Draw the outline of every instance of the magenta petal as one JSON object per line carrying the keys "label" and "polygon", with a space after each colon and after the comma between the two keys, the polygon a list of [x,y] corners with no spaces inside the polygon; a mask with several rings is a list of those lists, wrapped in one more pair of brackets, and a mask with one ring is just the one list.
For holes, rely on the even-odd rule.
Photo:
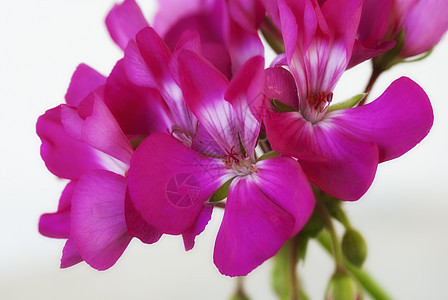
{"label": "magenta petal", "polygon": [[60,268],[67,268],[84,261],[82,257],[80,255],[78,251],[78,249],[74,242],[72,237],[70,237],[66,242],[64,248],[63,247],[63,252],[61,260]]}
{"label": "magenta petal", "polygon": [[261,125],[261,118],[262,106],[264,103],[264,89],[265,83],[264,58],[260,56],[255,56],[247,61],[234,76],[228,87],[224,96],[226,100],[231,103],[239,122],[239,129],[238,129],[240,141],[247,152],[252,155],[251,151],[255,149]]}
{"label": "magenta petal", "polygon": [[364,45],[370,48],[374,48],[382,41],[385,36],[387,29],[388,29],[389,17],[392,6],[392,0],[364,0],[362,7],[362,12],[360,21],[358,29],[358,35],[357,39]]}
{"label": "magenta petal", "polygon": [[343,39],[347,53],[347,60],[350,59],[354,41],[356,36],[361,15],[363,0],[326,0],[322,7],[322,12],[336,40]]}
{"label": "magenta petal", "polygon": [[105,91],[105,97],[104,101],[119,124],[125,134],[129,137],[147,136],[154,132],[166,132],[173,124],[168,109],[159,92],[153,89],[136,86],[129,79],[126,74],[124,66],[124,61],[120,60],[115,66],[107,80]]}
{"label": "magenta petal", "polygon": [[294,229],[294,217],[270,199],[257,185],[250,177],[244,177],[242,178],[236,178],[231,184],[222,223],[215,244],[214,257],[214,261],[220,272],[225,275],[232,276],[244,276],[277,252],[291,235]]}
{"label": "magenta petal", "polygon": [[122,4],[118,4],[113,7],[107,16],[105,22],[108,30],[112,38],[118,46],[124,50],[128,44],[129,40],[134,39],[136,34],[142,29],[149,26],[138,5],[134,0],[125,0]]}
{"label": "magenta petal", "polygon": [[75,140],[65,129],[61,121],[61,105],[49,110],[43,115],[39,117],[36,126],[36,130],[42,142],[41,149],[41,155],[48,169],[54,174],[59,177],[71,179],[76,179],[86,172],[93,169],[99,169],[104,168],[95,149],[84,143]]}
{"label": "magenta petal", "polygon": [[298,103],[299,102],[298,97],[296,85],[294,79],[292,75],[289,71],[284,68],[280,67],[276,67],[272,68],[265,69],[266,77],[266,85],[265,92],[267,100],[276,99],[294,108],[298,111],[299,110]]}
{"label": "magenta petal", "polygon": [[149,225],[142,217],[140,213],[136,210],[127,190],[125,201],[125,216],[127,228],[129,235],[139,238],[143,243],[150,244],[154,243],[158,241],[162,235],[160,231]]}
{"label": "magenta petal", "polygon": [[73,196],[71,217],[72,235],[79,252],[84,260],[91,266],[98,270],[105,270],[114,265],[127,246],[131,239],[127,232],[125,217],[124,206],[126,187],[126,178],[111,172],[102,170],[94,170],[81,177],[77,185]]}
{"label": "magenta petal", "polygon": [[171,55],[171,51],[168,47],[160,37],[154,30],[152,27],[148,27],[139,32],[136,37],[136,41],[141,55],[147,66],[153,79],[157,84],[161,86],[168,81],[172,81],[171,75],[169,71],[169,62]]}
{"label": "magenta petal", "polygon": [[305,225],[313,212],[315,201],[314,194],[308,180],[297,161],[289,157],[281,156],[257,162],[256,167],[259,172],[253,175],[257,184],[266,196],[292,215],[295,220],[295,225],[291,235],[292,236],[298,233]]}
{"label": "magenta petal", "polygon": [[196,236],[203,232],[203,231],[210,220],[212,215],[213,207],[212,205],[205,205],[199,215],[196,221],[193,225],[193,226],[183,233],[182,236],[183,237],[185,250],[188,251],[192,249],[194,247],[195,241]]}
{"label": "magenta petal", "polygon": [[76,185],[76,181],[74,180],[67,184],[60,198],[58,207],[58,211],[54,213],[43,214],[40,218],[39,223],[39,232],[43,235],[48,237],[57,238],[68,238],[70,233],[70,219],[71,201],[74,189]]}
{"label": "magenta petal", "polygon": [[[127,165],[129,164],[133,151],[132,147],[113,116],[100,97],[96,93],[92,93],[79,104],[77,111],[67,106],[62,106],[62,121],[66,130],[73,136],[81,140],[100,151],[113,157]],[[124,165],[122,168],[126,168]]]}
{"label": "magenta petal", "polygon": [[106,78],[102,75],[92,68],[85,64],[80,64],[77,68],[72,76],[71,80],[70,85],[65,96],[66,101],[69,105],[73,106],[77,106],[81,100],[83,100],[87,95],[98,87],[106,83]]}
{"label": "magenta petal", "polygon": [[200,122],[196,128],[196,132],[192,142],[191,148],[197,152],[210,156],[215,157],[222,157],[226,155],[226,153],[216,142],[210,134],[204,127]]}
{"label": "magenta petal", "polygon": [[374,142],[364,142],[347,132],[345,127],[330,117],[325,118],[314,125],[303,119],[300,114],[295,112],[285,113],[276,113],[268,112],[269,116],[265,118],[268,138],[274,150],[283,154],[297,157],[304,172],[311,181],[325,192],[341,200],[350,201],[359,199],[369,188],[374,178],[378,163],[378,148]]}
{"label": "magenta petal", "polygon": [[239,144],[237,131],[238,127],[234,111],[231,104],[224,100],[224,94],[228,84],[227,78],[213,66],[203,58],[192,52],[187,50],[182,50],[178,56],[178,61],[177,65],[181,88],[187,104],[190,109],[199,121],[222,148],[229,150],[234,146]]}
{"label": "magenta petal", "polygon": [[187,147],[168,134],[156,133],[144,140],[136,150],[132,159],[128,180],[130,196],[136,208],[147,222],[163,232],[170,234],[180,234],[188,230],[196,220],[205,203],[211,196],[229,178],[229,173],[221,160],[204,156]]}
{"label": "magenta petal", "polygon": [[241,27],[238,23],[229,16],[227,16],[225,34],[226,45],[230,55],[232,64],[232,70],[234,73],[249,59],[254,56],[264,56],[264,48],[262,43],[255,28],[251,29]]}
{"label": "magenta petal", "polygon": [[194,14],[199,12],[202,10],[207,10],[216,0],[191,0],[187,1],[179,0],[159,0],[159,9],[154,19],[154,26],[157,31],[160,35],[164,36],[167,31],[179,20],[185,16]]}
{"label": "magenta petal", "polygon": [[403,57],[408,57],[420,54],[429,50],[438,43],[448,29],[448,17],[447,13],[448,9],[448,1],[418,1],[409,12],[403,22],[405,30],[406,36],[405,42],[401,53],[399,54]]}
{"label": "magenta petal", "polygon": [[427,95],[419,85],[407,77],[401,77],[393,82],[379,98],[368,104],[360,107],[334,112],[335,118],[340,125],[346,127],[349,133],[361,141],[377,143],[379,150],[379,161],[382,162],[396,158],[404,154],[418,144],[428,133],[433,123],[433,113],[431,105]]}

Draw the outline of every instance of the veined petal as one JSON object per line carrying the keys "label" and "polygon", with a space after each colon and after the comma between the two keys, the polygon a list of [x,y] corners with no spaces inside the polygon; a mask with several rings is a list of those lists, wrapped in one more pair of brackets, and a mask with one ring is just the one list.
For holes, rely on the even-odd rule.
{"label": "veined petal", "polygon": [[418,144],[428,133],[433,123],[433,113],[431,105],[427,95],[419,85],[407,77],[401,77],[393,82],[379,98],[369,104],[359,107],[329,113],[335,121],[341,126],[345,127],[348,134],[364,142],[373,142],[377,144],[379,151],[379,161],[382,162],[396,158],[404,154]]}
{"label": "veined petal", "polygon": [[224,100],[224,94],[228,84],[226,77],[207,61],[191,51],[183,50],[179,53],[178,60],[178,71],[181,88],[187,104],[190,109],[199,121],[222,148],[228,150],[235,146],[239,146],[238,133],[237,134],[238,122],[231,104]]}
{"label": "veined petal", "polygon": [[134,0],[126,0],[120,4],[116,4],[111,10],[107,16],[105,22],[110,35],[115,42],[120,48],[124,50],[131,39],[134,39],[136,34],[142,29],[149,26],[138,5]]}
{"label": "veined petal", "polygon": [[126,189],[126,178],[111,172],[102,170],[94,170],[84,175],[79,181],[74,192],[72,201],[71,222],[73,239],[82,258],[92,267],[98,270],[105,270],[113,266],[118,259],[122,254],[132,238],[127,231],[125,217],[124,205]]}
{"label": "veined petal", "polygon": [[212,215],[213,207],[212,205],[205,205],[199,215],[195,223],[186,231],[182,234],[182,238],[183,236],[185,250],[188,251],[192,249],[194,247],[195,241],[196,236],[203,232],[203,231],[210,220]]}
{"label": "veined petal", "polygon": [[77,106],[88,94],[100,86],[106,84],[106,78],[98,72],[92,68],[85,64],[80,64],[75,71],[72,76],[71,80],[70,85],[65,96],[66,101],[69,105],[73,106]]}
{"label": "veined petal", "polygon": [[231,103],[238,121],[238,131],[240,140],[245,150],[252,156],[255,148],[259,133],[261,124],[261,118],[262,106],[264,102],[264,89],[265,83],[264,62],[264,58],[259,55],[248,60],[241,68],[233,78],[228,87],[225,93],[224,98]]}
{"label": "veined petal", "polygon": [[42,142],[40,152],[47,168],[54,174],[59,177],[70,179],[76,179],[88,171],[94,169],[100,169],[104,168],[98,155],[96,150],[92,147],[86,144],[76,140],[66,131],[61,121],[61,105],[49,110],[43,115],[39,117],[36,126],[36,130]]}
{"label": "veined petal", "polygon": [[269,115],[265,119],[268,137],[274,150],[278,152],[298,158],[303,170],[310,181],[327,193],[341,200],[350,201],[359,199],[369,188],[374,178],[379,160],[378,155],[378,148],[375,143],[362,141],[347,133],[347,129],[329,116],[314,125],[303,119],[299,113],[293,112],[280,114],[267,111]]}
{"label": "veined petal", "polygon": [[42,235],[53,238],[69,238],[70,232],[70,221],[71,201],[74,189],[77,181],[73,180],[67,184],[60,198],[57,212],[44,214],[40,217],[39,224],[39,231]]}
{"label": "veined petal", "polygon": [[295,221],[292,215],[270,199],[250,177],[237,177],[231,184],[226,204],[223,220],[216,239],[214,254],[214,261],[220,272],[225,275],[232,276],[243,276],[247,274],[277,252],[291,235],[294,229]]}
{"label": "veined petal", "polygon": [[189,148],[168,134],[155,133],[143,141],[136,150],[132,159],[128,180],[130,196],[135,206],[146,221],[164,233],[173,234],[180,234],[185,232],[193,225],[204,206],[204,204],[219,187],[231,178],[230,171],[225,169],[224,164],[221,160],[204,156]]}
{"label": "veined petal", "polygon": [[80,103],[77,109],[66,106],[62,106],[62,122],[65,128],[72,136],[77,138],[100,151],[105,153],[113,157],[128,166],[133,152],[132,147],[115,119],[100,97],[97,93],[92,93]]}
{"label": "veined petal", "polygon": [[82,257],[80,255],[78,251],[78,249],[74,242],[72,237],[69,237],[66,242],[62,252],[63,252],[61,260],[60,268],[67,268],[84,261]]}

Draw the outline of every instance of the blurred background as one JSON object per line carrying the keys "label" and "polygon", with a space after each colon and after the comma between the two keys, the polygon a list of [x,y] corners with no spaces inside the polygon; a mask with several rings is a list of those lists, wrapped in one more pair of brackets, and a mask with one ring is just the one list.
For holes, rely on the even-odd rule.
{"label": "blurred background", "polygon": [[[39,154],[40,141],[35,132],[36,119],[47,110],[62,102],[72,74],[78,64],[85,62],[106,76],[123,53],[109,38],[104,22],[105,16],[114,4],[113,0],[78,1],[34,0],[4,2],[0,11],[0,99],[2,106],[0,110],[0,177],[1,204],[0,213],[0,299],[228,299],[234,290],[235,280],[219,274],[212,261],[213,244],[223,213],[215,209],[213,218],[203,234],[198,237],[195,248],[186,254],[180,237],[166,235],[156,244],[147,246],[134,239],[116,265],[107,271],[99,272],[82,263],[68,269],[58,269],[64,240],[45,238],[38,233],[37,226],[40,214],[55,211],[65,182],[54,177],[46,168]],[[435,115],[435,122],[431,132],[421,144],[399,159],[380,165],[374,182],[368,193],[359,201],[345,205],[353,224],[366,237],[369,253],[365,266],[395,299],[446,299],[446,283],[448,279],[448,200],[446,188],[448,184],[448,37],[444,38],[428,58],[419,62],[400,65],[382,75],[372,91],[371,99],[379,96],[392,81],[401,76],[409,76],[423,87],[431,99]],[[300,274],[311,299],[322,299],[329,278],[333,269],[332,261],[317,244],[311,243],[306,263],[300,263]],[[364,90],[370,71],[370,63],[364,63],[346,73],[334,92],[335,100],[345,99]],[[275,299],[270,284],[271,263],[266,262],[247,277],[246,286],[248,295],[253,299]],[[140,4],[145,15],[150,19],[157,8],[154,0],[140,0]],[[273,58],[272,53],[267,53],[267,61]]]}

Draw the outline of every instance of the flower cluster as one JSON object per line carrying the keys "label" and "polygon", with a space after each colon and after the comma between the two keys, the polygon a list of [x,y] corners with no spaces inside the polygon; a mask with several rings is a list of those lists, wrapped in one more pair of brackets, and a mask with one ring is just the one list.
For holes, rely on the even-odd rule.
{"label": "flower cluster", "polygon": [[[359,200],[370,187],[379,163],[399,157],[415,146],[428,134],[433,122],[432,107],[426,94],[418,84],[406,77],[398,78],[376,100],[364,105],[366,94],[333,105],[338,96],[332,92],[344,71],[372,57],[377,73],[406,58],[430,51],[448,28],[447,1],[341,0],[189,0],[163,0],[151,27],[134,0],[126,0],[110,11],[105,22],[112,38],[124,53],[107,78],[83,63],[74,72],[64,103],[47,111],[37,122],[37,132],[42,141],[41,154],[48,169],[55,175],[70,180],[61,195],[57,212],[41,215],[39,233],[49,237],[67,239],[61,259],[61,267],[68,267],[83,261],[99,271],[113,266],[134,236],[148,245],[157,242],[163,234],[182,235],[186,251],[193,248],[195,239],[205,228],[212,215],[213,208],[225,209],[214,250],[214,262],[221,273],[230,276],[243,276],[277,253],[287,241],[302,231],[315,210],[317,195],[325,194],[343,201]],[[279,54],[265,69],[264,47],[259,32]]]}

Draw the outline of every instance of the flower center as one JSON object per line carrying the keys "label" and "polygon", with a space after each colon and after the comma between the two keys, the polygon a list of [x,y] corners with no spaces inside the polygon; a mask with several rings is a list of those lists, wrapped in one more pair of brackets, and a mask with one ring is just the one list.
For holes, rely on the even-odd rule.
{"label": "flower center", "polygon": [[225,165],[227,169],[232,169],[236,171],[236,172],[244,175],[248,175],[252,173],[258,173],[258,169],[256,168],[254,164],[249,157],[246,157],[235,150],[235,146],[234,146],[229,150],[225,150],[227,154],[222,157],[223,162]]}
{"label": "flower center", "polygon": [[332,100],[333,96],[333,92],[320,92],[318,93],[310,93],[307,98],[307,104],[304,112],[303,110],[302,112],[305,118],[312,123],[315,123],[322,119],[330,104]]}

